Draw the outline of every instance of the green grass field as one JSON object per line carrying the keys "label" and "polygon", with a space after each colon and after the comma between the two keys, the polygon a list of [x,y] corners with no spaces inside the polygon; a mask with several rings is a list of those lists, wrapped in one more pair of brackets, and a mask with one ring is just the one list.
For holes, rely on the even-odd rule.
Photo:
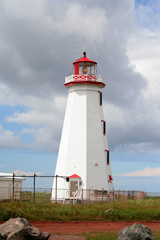
{"label": "green grass field", "polygon": [[[86,239],[87,240],[116,240],[117,238],[117,234],[119,233],[115,232],[111,232],[103,233],[104,232],[99,233],[95,232],[97,233],[92,233],[84,234],[84,235]],[[160,240],[160,231],[154,231],[152,232],[154,236],[156,239],[156,240]]]}
{"label": "green grass field", "polygon": [[[160,220],[160,198],[155,198],[153,199],[147,199],[139,201],[133,200],[120,201],[116,201],[108,203],[102,203],[79,205],[81,204],[73,205],[68,204],[66,205],[55,203],[46,202],[42,203],[22,202],[0,202],[0,220],[6,221],[11,218],[20,217],[26,218],[28,220],[37,220],[60,221],[114,221],[147,220],[149,221],[154,220]],[[86,240],[117,240],[117,232],[95,232],[93,233],[85,233],[80,236],[85,236]],[[153,233],[156,239],[160,240],[160,231],[154,231]]]}
{"label": "green grass field", "polygon": [[83,234],[84,237],[85,235],[86,240],[116,240],[117,238],[117,232],[110,232],[106,233],[100,232],[99,233],[95,232],[93,233],[92,231],[91,233]]}
{"label": "green grass field", "polygon": [[102,203],[79,205],[80,204],[74,205],[66,204],[66,205],[55,203],[45,202],[47,203],[18,202],[0,202],[0,220],[7,220],[12,217],[23,217],[29,220],[41,220],[64,221],[105,221],[110,220],[114,221],[144,220],[160,220],[160,199],[148,199],[139,201],[132,200],[120,201],[116,201],[108,203]]}

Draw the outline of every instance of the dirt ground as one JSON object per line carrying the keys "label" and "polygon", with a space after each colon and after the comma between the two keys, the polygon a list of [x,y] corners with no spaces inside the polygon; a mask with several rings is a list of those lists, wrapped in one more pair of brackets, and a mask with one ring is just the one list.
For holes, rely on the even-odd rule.
{"label": "dirt ground", "polygon": [[[124,221],[120,221],[116,222],[110,221],[98,221],[92,222],[94,221],[86,222],[65,222],[39,221],[29,221],[32,225],[37,227],[40,229],[44,232],[50,232],[51,234],[51,238],[50,236],[49,240],[85,240],[85,237],[80,236],[76,236],[76,234],[80,234],[90,232],[100,232],[117,231],[135,223],[143,224],[148,227],[153,231],[160,231],[160,221],[128,221],[130,222]],[[1,220],[0,223],[4,223]]]}
{"label": "dirt ground", "polygon": [[148,227],[152,230],[159,230],[160,232],[160,221],[149,221],[151,222],[145,221],[128,221],[130,222],[124,221],[120,221],[116,222],[110,221],[98,221],[92,222],[94,221],[86,222],[61,222],[41,221],[30,221],[31,224],[39,228],[43,231],[45,232],[49,232],[52,234],[64,234],[62,233],[69,234],[79,234],[85,232],[101,232],[114,231],[118,231],[121,229],[126,227],[127,226],[135,224],[133,223],[138,223],[143,224]]}
{"label": "dirt ground", "polygon": [[[123,221],[115,222],[111,221],[105,222],[106,221],[84,222],[58,222],[38,221],[30,221],[31,224],[41,229],[42,231],[51,233],[51,238],[50,236],[49,240],[56,240],[54,239],[61,240],[85,240],[85,238],[83,237],[78,236],[74,236],[74,234],[78,234],[90,232],[100,232],[117,231],[135,223],[143,224],[148,227],[153,231],[159,230],[160,232],[160,221],[149,221],[151,222],[145,221],[129,221],[131,222]],[[62,234],[67,234],[69,235],[64,235]]]}

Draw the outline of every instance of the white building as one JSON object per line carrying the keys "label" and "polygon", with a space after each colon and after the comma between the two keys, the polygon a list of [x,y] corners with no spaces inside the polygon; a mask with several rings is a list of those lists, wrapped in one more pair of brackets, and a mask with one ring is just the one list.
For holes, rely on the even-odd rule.
{"label": "white building", "polygon": [[[102,94],[102,90],[105,86],[103,78],[99,75],[97,75],[97,63],[87,58],[84,51],[84,56],[73,63],[74,69],[74,74],[65,78],[65,85],[68,89],[68,98],[64,122],[61,139],[55,175],[57,175],[53,183],[52,200],[63,200],[73,198],[82,198],[82,189],[92,190],[102,190],[110,192],[113,191],[113,182],[110,163],[106,129],[106,124],[103,113]],[[83,191],[83,199],[88,198],[88,191]],[[94,199],[94,193],[92,195]]]}
{"label": "white building", "polygon": [[[13,191],[14,193],[14,199],[20,199],[20,194],[22,187],[22,181],[25,179],[21,177],[12,176],[14,175],[11,173],[0,173],[0,201],[5,200],[13,199]],[[13,184],[14,186],[14,191],[13,188]]]}

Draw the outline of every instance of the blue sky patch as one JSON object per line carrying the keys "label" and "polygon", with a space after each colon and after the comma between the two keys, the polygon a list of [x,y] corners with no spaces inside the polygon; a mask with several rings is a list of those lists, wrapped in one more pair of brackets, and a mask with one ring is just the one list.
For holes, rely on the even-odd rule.
{"label": "blue sky patch", "polygon": [[8,117],[12,117],[14,113],[24,113],[29,111],[30,110],[29,108],[18,105],[14,106],[4,105],[0,105],[0,120],[4,130],[9,130],[14,132],[18,134],[23,128],[27,128],[29,127],[28,124],[23,123],[9,122],[7,119]]}

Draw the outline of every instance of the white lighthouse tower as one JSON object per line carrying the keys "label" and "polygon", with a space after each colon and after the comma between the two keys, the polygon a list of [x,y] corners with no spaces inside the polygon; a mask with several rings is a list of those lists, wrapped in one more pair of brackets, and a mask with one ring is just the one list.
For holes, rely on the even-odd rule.
{"label": "white lighthouse tower", "polygon": [[109,156],[109,151],[106,130],[106,124],[103,113],[102,94],[102,90],[105,86],[103,79],[100,75],[97,75],[97,63],[87,58],[84,51],[84,56],[81,58],[73,62],[74,71],[73,75],[65,78],[65,87],[68,88],[68,98],[65,116],[62,133],[57,163],[53,185],[52,196],[52,200],[62,200],[74,198],[81,198],[83,193],[83,199],[88,197],[87,190],[99,190],[99,191],[103,190],[109,192],[113,191],[113,181],[111,172],[111,168]]}

